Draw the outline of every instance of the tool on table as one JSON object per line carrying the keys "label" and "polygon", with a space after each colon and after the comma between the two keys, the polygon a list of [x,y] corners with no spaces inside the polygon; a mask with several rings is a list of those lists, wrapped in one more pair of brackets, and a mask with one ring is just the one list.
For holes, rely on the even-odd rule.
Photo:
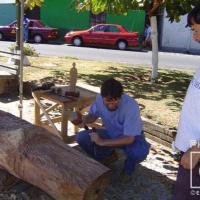
{"label": "tool on table", "polygon": [[45,82],[43,83],[37,84],[33,84],[31,88],[33,90],[31,91],[42,90],[48,90],[52,88],[52,87],[56,85],[52,82]]}
{"label": "tool on table", "polygon": [[73,97],[71,98],[75,97],[75,98],[80,96],[80,92],[78,91],[70,91],[69,86],[64,85],[62,86],[55,86],[51,87],[51,91],[56,94],[63,97]]}

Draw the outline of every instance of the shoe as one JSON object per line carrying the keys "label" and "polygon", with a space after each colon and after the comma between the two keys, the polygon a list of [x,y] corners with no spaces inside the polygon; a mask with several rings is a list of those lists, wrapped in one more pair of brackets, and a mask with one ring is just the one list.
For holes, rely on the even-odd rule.
{"label": "shoe", "polygon": [[124,171],[124,170],[120,173],[119,180],[121,183],[127,183],[131,181],[132,180],[132,176],[131,175],[127,175]]}
{"label": "shoe", "polygon": [[102,164],[108,167],[110,167],[114,162],[118,160],[119,157],[117,152],[114,150],[112,154],[108,157],[107,157],[101,161]]}

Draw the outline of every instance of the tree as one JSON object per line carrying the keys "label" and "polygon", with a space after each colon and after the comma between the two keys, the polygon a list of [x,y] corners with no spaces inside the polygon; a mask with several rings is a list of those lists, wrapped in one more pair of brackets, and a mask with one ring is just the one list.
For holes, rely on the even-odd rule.
{"label": "tree", "polygon": [[84,1],[75,0],[76,4],[76,7],[78,11],[86,10],[90,11],[95,14],[97,14],[101,12],[109,12],[117,14],[125,14],[130,10],[135,10],[142,9],[146,11],[150,19],[150,21],[152,29],[152,71],[151,80],[153,81],[157,78],[158,74],[157,70],[158,68],[158,43],[157,20],[156,16],[159,11],[165,8],[167,12],[167,16],[171,22],[180,20],[180,16],[185,14],[192,10],[192,7],[196,6],[200,6],[200,4],[199,0],[143,0],[82,0]]}
{"label": "tree", "polygon": [[[37,6],[39,6],[40,7],[44,1],[45,0],[24,0],[25,6],[25,10],[27,8],[32,9]],[[21,1],[22,0],[16,0],[16,4],[19,4]]]}

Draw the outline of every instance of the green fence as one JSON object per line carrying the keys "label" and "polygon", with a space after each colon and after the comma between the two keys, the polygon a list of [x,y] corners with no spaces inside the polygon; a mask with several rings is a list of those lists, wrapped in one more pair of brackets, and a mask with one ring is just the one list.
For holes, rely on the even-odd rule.
{"label": "green fence", "polygon": [[[79,30],[89,28],[89,12],[82,12],[78,13],[75,9],[73,3],[72,5],[72,0],[59,0],[59,4],[57,0],[45,0],[43,5],[41,8],[41,15],[40,17],[43,23],[49,26],[59,28],[63,33],[69,30]],[[129,11],[127,15],[121,15],[107,14],[107,23],[114,23],[123,25],[128,31],[136,31],[140,33],[141,36],[143,33],[144,27],[145,15],[144,11]]]}
{"label": "green fence", "polygon": [[89,16],[88,12],[84,12],[78,13],[77,12],[72,4],[72,0],[59,0],[59,3],[58,0],[45,0],[45,2],[41,8],[41,19],[44,24],[61,29],[67,29],[72,30],[83,29],[88,28],[89,24]]}
{"label": "green fence", "polygon": [[140,35],[142,35],[144,30],[145,16],[145,12],[140,10],[135,10],[137,11],[129,11],[127,15],[120,15],[108,14],[107,17],[107,23],[111,23],[120,24],[124,26],[128,31],[135,31],[139,32]]}

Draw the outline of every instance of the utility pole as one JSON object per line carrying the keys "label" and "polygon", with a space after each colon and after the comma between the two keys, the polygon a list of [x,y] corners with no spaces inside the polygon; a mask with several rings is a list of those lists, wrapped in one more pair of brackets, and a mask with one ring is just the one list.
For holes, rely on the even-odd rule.
{"label": "utility pole", "polygon": [[20,8],[21,4],[19,0],[17,4],[17,0],[16,3],[16,20],[17,18],[16,22],[17,20],[16,33],[16,45],[15,50],[16,52],[20,50],[20,22],[21,10],[21,6]]}
{"label": "utility pole", "polygon": [[24,49],[23,51],[24,45],[24,33],[23,35],[24,29],[23,25],[24,17],[24,0],[20,0],[20,27],[19,25],[20,29],[19,31],[20,35],[19,45],[20,47],[20,58],[19,75],[19,103],[18,107],[20,112],[20,118],[22,118],[23,114],[23,67],[24,53]]}

